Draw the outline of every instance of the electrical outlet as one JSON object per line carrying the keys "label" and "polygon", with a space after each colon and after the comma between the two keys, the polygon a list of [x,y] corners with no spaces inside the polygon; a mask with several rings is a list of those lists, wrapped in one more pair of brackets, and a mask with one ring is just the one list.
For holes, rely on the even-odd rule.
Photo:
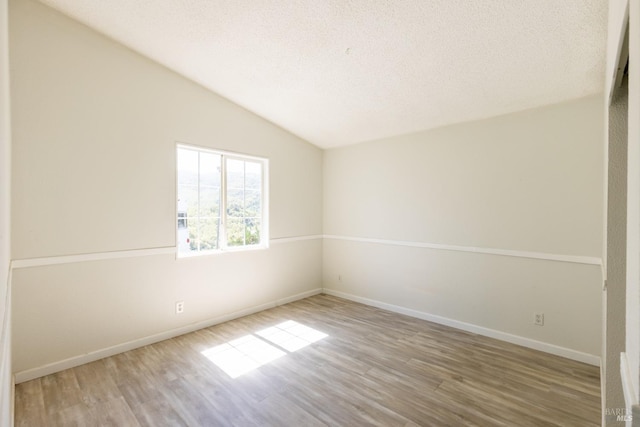
{"label": "electrical outlet", "polygon": [[539,326],[544,326],[544,313],[540,312],[534,312],[534,325]]}
{"label": "electrical outlet", "polygon": [[184,301],[178,301],[175,306],[176,312],[176,314],[180,314],[184,312]]}

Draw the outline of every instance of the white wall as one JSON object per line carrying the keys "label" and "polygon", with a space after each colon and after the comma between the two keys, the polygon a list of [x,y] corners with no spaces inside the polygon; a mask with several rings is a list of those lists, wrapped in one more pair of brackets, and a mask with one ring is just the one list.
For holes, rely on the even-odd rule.
{"label": "white wall", "polygon": [[[13,182],[12,213],[14,369],[21,380],[82,361],[75,357],[85,354],[104,355],[153,336],[159,337],[236,313],[263,307],[275,302],[317,291],[321,286],[321,239],[281,240],[285,238],[322,234],[322,151],[304,141],[74,21],[34,1],[10,1],[11,78],[13,123]],[[178,260],[169,252],[175,245],[175,142],[189,143],[270,158],[270,249]],[[176,300],[185,300],[185,314],[173,314]],[[97,254],[94,261],[82,261],[84,254]],[[45,265],[54,256],[57,265]]]}
{"label": "white wall", "polygon": [[7,426],[11,424],[13,384],[11,362],[11,336],[10,263],[10,163],[11,154],[10,131],[9,70],[8,43],[8,4],[6,0],[0,0],[0,318],[0,425]]}
{"label": "white wall", "polygon": [[[596,363],[601,350],[601,287],[603,164],[602,138],[604,130],[602,94],[558,105],[324,152],[324,233],[333,237],[324,241],[323,275],[326,289],[432,315],[477,330],[530,345]],[[545,327],[533,326],[533,312],[545,312]],[[481,252],[507,251],[510,257]],[[355,241],[351,238],[377,239],[381,241]]]}

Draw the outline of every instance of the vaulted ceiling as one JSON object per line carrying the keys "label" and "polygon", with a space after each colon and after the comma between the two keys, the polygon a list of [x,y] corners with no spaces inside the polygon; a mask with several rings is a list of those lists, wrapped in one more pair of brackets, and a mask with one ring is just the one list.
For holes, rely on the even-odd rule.
{"label": "vaulted ceiling", "polygon": [[604,91],[607,0],[212,0],[40,0],[45,3],[305,139],[324,148],[382,138],[556,103]]}

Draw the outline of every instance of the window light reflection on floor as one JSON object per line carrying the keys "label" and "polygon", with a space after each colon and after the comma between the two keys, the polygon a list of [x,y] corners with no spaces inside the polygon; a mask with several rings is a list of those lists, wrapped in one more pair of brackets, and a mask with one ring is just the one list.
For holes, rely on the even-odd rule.
{"label": "window light reflection on floor", "polygon": [[236,378],[248,372],[283,356],[290,352],[294,352],[328,336],[324,333],[294,321],[289,320],[260,331],[256,335],[250,334],[200,352],[232,378]]}
{"label": "window light reflection on floor", "polygon": [[321,332],[294,321],[289,320],[272,327],[257,332],[257,335],[281,347],[290,352],[293,352],[310,344],[328,336]]}

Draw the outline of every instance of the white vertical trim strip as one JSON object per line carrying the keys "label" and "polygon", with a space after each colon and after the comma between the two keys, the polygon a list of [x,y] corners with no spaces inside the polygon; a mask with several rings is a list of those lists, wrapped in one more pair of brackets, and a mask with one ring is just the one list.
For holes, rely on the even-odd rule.
{"label": "white vertical trim strip", "polygon": [[0,294],[2,301],[0,327],[0,425],[13,425],[14,401],[14,389],[13,385],[11,335],[12,331],[11,322],[11,232],[10,221],[11,211],[10,207],[11,191],[11,159],[12,145],[11,134],[10,71],[9,48],[9,6],[7,0],[0,0]]}
{"label": "white vertical trim strip", "polygon": [[11,293],[12,287],[12,272],[10,263],[6,278],[6,291],[4,294],[4,301],[0,301],[3,306],[3,312],[2,327],[0,331],[0,382],[2,391],[0,401],[0,424],[6,421],[7,413],[11,421],[11,425],[13,425],[14,395],[14,378],[12,370],[12,356],[11,352],[12,332],[12,304],[11,306],[12,297]]}
{"label": "white vertical trim strip", "polygon": [[[626,366],[629,372],[628,376],[631,380],[634,404],[638,403],[640,399],[640,309],[639,305],[640,297],[640,0],[630,0],[629,5],[629,52],[628,75],[628,119],[627,176],[627,240],[626,263],[626,337],[625,344]],[[631,406],[626,409],[631,410]]]}
{"label": "white vertical trim strip", "polygon": [[637,394],[634,389],[633,381],[628,364],[628,360],[625,351],[620,354],[620,372],[623,391],[626,407],[630,409],[634,405],[638,404],[638,403],[635,397]]}

